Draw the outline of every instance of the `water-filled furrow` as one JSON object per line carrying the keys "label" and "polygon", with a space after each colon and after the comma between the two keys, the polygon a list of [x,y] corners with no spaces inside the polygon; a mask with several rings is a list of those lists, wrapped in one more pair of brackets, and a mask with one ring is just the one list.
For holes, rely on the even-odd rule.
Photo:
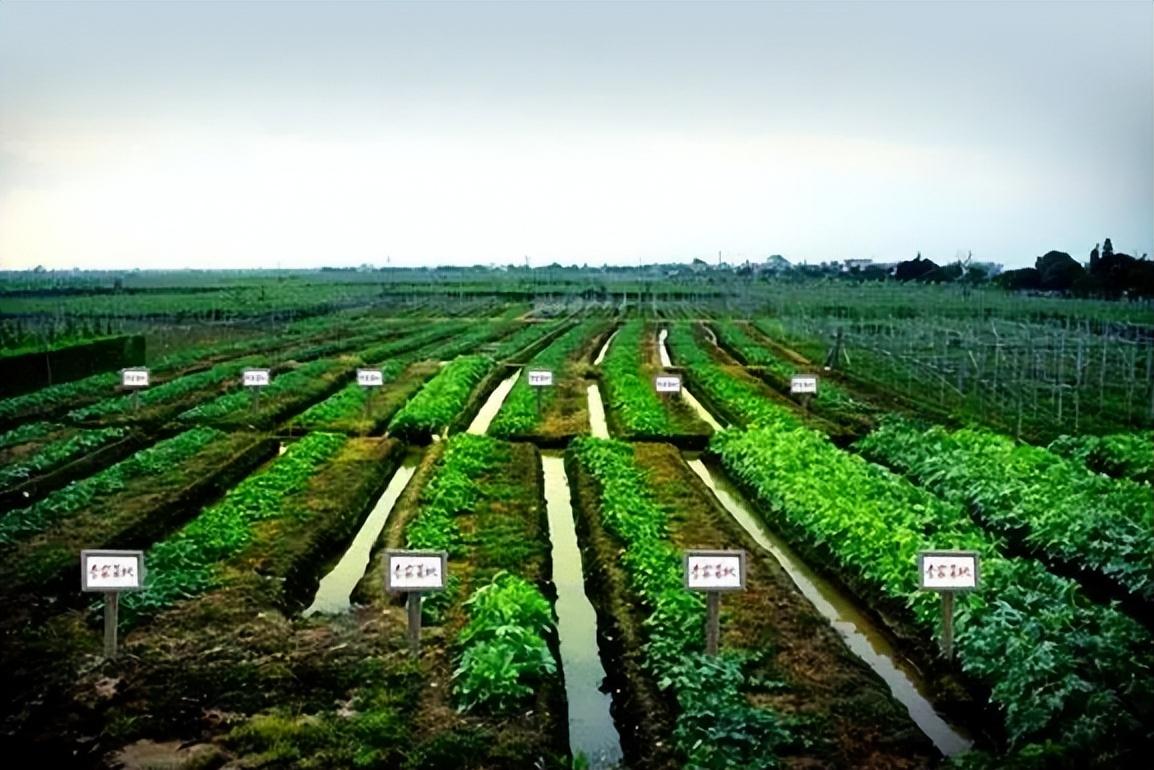
{"label": "water-filled furrow", "polygon": [[605,687],[605,673],[598,651],[596,613],[585,593],[584,575],[571,504],[570,489],[561,452],[545,451],[542,456],[545,496],[552,549],[553,580],[557,591],[556,609],[561,661],[569,710],[568,715],[570,746],[574,756],[583,755],[592,770],[614,767],[622,755],[619,737],[610,712],[611,698]]}
{"label": "water-filled furrow", "polygon": [[501,382],[491,393],[468,427],[467,434],[484,435],[488,429],[520,375],[521,370],[517,369],[514,373]]}
{"label": "water-filled furrow", "polygon": [[335,567],[321,580],[312,603],[304,612],[305,617],[316,613],[335,614],[347,611],[351,606],[350,597],[357,583],[362,579],[370,560],[372,548],[384,527],[398,499],[414,473],[420,460],[420,452],[410,451],[403,460],[346,551]]}

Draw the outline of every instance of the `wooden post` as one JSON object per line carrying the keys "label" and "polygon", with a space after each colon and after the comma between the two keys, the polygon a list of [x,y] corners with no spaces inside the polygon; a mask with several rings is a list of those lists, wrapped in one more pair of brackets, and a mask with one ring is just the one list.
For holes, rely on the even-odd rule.
{"label": "wooden post", "polygon": [[407,630],[409,650],[414,656],[418,654],[419,650],[422,617],[421,616],[421,592],[418,591],[408,592],[407,603],[408,628]]}
{"label": "wooden post", "polygon": [[718,655],[720,631],[720,604],[721,594],[717,591],[708,591],[707,596],[706,646],[706,654],[713,656]]}
{"label": "wooden post", "polygon": [[109,591],[104,593],[104,657],[113,658],[117,653],[118,600],[119,592]]}
{"label": "wooden post", "polygon": [[942,634],[941,643],[943,656],[948,660],[952,660],[953,650],[954,622],[954,591],[944,591],[941,593],[942,599],[942,607],[943,617]]}
{"label": "wooden post", "polygon": [[134,389],[133,392],[132,399],[133,411],[134,413],[139,412],[139,389]]}
{"label": "wooden post", "polygon": [[542,398],[541,393],[541,387],[535,388],[536,396],[536,413],[539,420],[541,416],[541,402]]}

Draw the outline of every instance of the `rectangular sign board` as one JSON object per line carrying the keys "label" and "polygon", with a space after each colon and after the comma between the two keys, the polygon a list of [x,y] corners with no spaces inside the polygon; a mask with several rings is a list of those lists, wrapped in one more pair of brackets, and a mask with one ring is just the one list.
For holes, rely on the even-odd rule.
{"label": "rectangular sign board", "polygon": [[971,590],[978,587],[980,575],[980,558],[977,551],[923,551],[918,553],[919,584],[922,589],[948,591]]}
{"label": "rectangular sign board", "polygon": [[817,394],[818,390],[818,380],[817,375],[807,374],[795,375],[791,378],[790,389],[791,394]]}
{"label": "rectangular sign board", "polygon": [[553,385],[553,372],[548,370],[529,370],[527,375],[528,385],[531,387],[549,387]]}
{"label": "rectangular sign board", "polygon": [[128,388],[137,388],[148,387],[150,383],[150,374],[148,368],[127,368],[121,370],[122,380],[122,386]]}
{"label": "rectangular sign board", "polygon": [[363,368],[357,368],[357,382],[359,386],[366,387],[379,387],[383,386],[383,373],[381,369]]}
{"label": "rectangular sign board", "polygon": [[746,579],[746,555],[744,551],[686,550],[684,557],[684,573],[685,585],[689,590],[704,591],[733,591],[744,590]]}
{"label": "rectangular sign board", "polygon": [[81,565],[82,591],[95,592],[108,592],[141,589],[144,579],[144,556],[141,550],[101,550],[87,549],[81,551]]}
{"label": "rectangular sign board", "polygon": [[246,387],[265,387],[269,385],[270,379],[270,369],[245,369],[243,373],[243,385]]}
{"label": "rectangular sign board", "polygon": [[447,552],[431,551],[389,550],[384,552],[387,591],[396,592],[442,590],[445,586],[447,563]]}
{"label": "rectangular sign board", "polygon": [[679,376],[675,375],[660,375],[655,378],[655,388],[657,393],[679,393],[681,390],[681,381]]}

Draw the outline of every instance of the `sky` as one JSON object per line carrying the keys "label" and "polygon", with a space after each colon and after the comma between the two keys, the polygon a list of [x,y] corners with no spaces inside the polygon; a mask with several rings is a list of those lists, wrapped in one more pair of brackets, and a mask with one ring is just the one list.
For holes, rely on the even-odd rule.
{"label": "sky", "polygon": [[1117,251],[1154,253],[1154,4],[1146,0],[1093,2],[395,3],[373,2],[0,2],[0,269],[145,269],[467,264],[616,264],[693,260],[760,261],[775,253],[799,263],[869,257],[884,262],[921,254],[941,262],[965,254],[1019,268],[1052,248],[1085,260],[1094,244],[1110,236]]}

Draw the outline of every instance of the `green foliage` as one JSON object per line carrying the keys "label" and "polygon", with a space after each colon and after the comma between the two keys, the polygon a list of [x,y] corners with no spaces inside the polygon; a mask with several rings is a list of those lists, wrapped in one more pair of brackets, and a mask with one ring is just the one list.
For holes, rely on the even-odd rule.
{"label": "green foliage", "polygon": [[142,409],[179,400],[198,391],[215,388],[232,381],[239,381],[244,367],[255,365],[253,360],[237,361],[217,365],[205,371],[183,376],[154,387],[144,388],[135,394],[128,394],[106,399],[89,406],[70,411],[67,416],[70,420],[83,421],[132,412],[137,402]]}
{"label": "green foliage", "polygon": [[967,429],[951,432],[937,426],[923,430],[904,420],[889,420],[858,444],[866,455],[896,469],[942,495],[968,505],[994,529],[1011,537],[1019,537],[1035,551],[1080,570],[1100,573],[1147,601],[1154,601],[1154,493],[1149,486],[1107,478],[1041,448],[1016,443],[1012,439],[982,430]]}
{"label": "green foliage", "polygon": [[[349,368],[343,361],[320,360],[310,362],[283,374],[270,377],[270,384],[260,390],[261,408],[267,410],[280,400],[299,398],[324,387],[324,378],[330,378]],[[178,419],[188,422],[209,422],[227,419],[250,410],[253,397],[248,388],[243,388],[181,413]]]}
{"label": "green foliage", "polygon": [[709,658],[700,652],[705,610],[700,596],[683,589],[681,553],[669,542],[666,516],[649,489],[646,474],[636,463],[630,444],[581,436],[574,440],[570,449],[599,486],[600,513],[604,527],[626,545],[622,560],[631,584],[651,614],[643,622],[648,636],[644,664],[662,688],[672,690],[680,704],[675,734],[678,749],[687,757],[687,767],[705,770],[740,767],[754,769],[777,767],[775,748],[789,741],[791,734],[783,719],[773,711],[752,706],[742,691],[748,686],[737,655]]}
{"label": "green foliage", "polygon": [[456,516],[472,512],[482,497],[477,481],[482,474],[492,470],[507,451],[498,441],[487,437],[468,434],[457,434],[449,439],[434,475],[422,491],[419,514],[406,527],[407,546],[412,549],[431,550],[445,550],[454,555],[461,555],[463,546],[459,527],[454,520]]}
{"label": "green foliage", "polygon": [[60,408],[77,400],[98,397],[111,393],[120,384],[120,375],[116,373],[103,373],[82,379],[43,388],[30,393],[6,399],[0,401],[0,421],[10,421],[19,419],[28,414],[36,414]]}
{"label": "green foliage", "polygon": [[[353,418],[363,413],[366,396],[365,388],[361,387],[354,381],[330,397],[311,407],[293,420],[293,424],[304,429],[321,429],[335,427],[335,423]],[[407,359],[396,359],[381,365],[383,382],[387,383],[396,379],[406,369]]]}
{"label": "green foliage", "polygon": [[667,412],[655,391],[653,383],[641,369],[646,342],[644,321],[636,320],[627,322],[618,331],[602,363],[603,382],[605,387],[608,405],[627,433],[652,436],[669,436],[675,432]]}
{"label": "green foliage", "polygon": [[487,355],[471,355],[457,358],[446,366],[424,386],[418,394],[396,413],[389,424],[389,433],[406,438],[438,433],[456,418],[465,408],[474,388],[480,383],[493,367],[495,361]]}
{"label": "green foliage", "polygon": [[81,430],[66,438],[43,445],[30,457],[24,461],[0,468],[0,489],[23,482],[32,477],[49,471],[116,442],[128,434],[128,430],[124,428],[105,428],[96,430]]}
{"label": "green foliage", "polygon": [[516,707],[535,691],[534,684],[544,677],[556,672],[556,664],[544,638],[552,627],[552,607],[537,588],[523,578],[500,571],[485,585],[477,589],[466,603],[471,619],[458,636],[457,642],[462,651],[457,669],[453,673],[453,691],[462,710],[484,707],[497,711],[506,711]]}
{"label": "green foliage", "polygon": [[1137,482],[1154,485],[1154,431],[1098,435],[1083,435],[1077,436],[1063,435],[1056,439],[1048,446],[1049,450],[1061,456],[1079,461],[1092,470],[1118,478],[1125,478]]}
{"label": "green foliage", "polygon": [[31,506],[11,511],[0,518],[0,545],[8,545],[23,537],[40,532],[53,524],[89,507],[96,498],[116,493],[124,489],[130,481],[143,477],[160,475],[197,454],[211,443],[225,437],[225,433],[207,428],[195,428],[142,450],[123,461],[87,478],[75,482],[49,495]]}
{"label": "green foliage", "polygon": [[991,703],[1001,712],[1014,747],[1052,738],[1074,751],[1093,751],[1094,747],[1117,746],[1120,754],[1133,749],[1143,723],[1154,717],[1154,665],[1146,632],[1116,609],[1090,602],[1073,582],[1051,574],[1037,561],[1002,557],[998,542],[977,527],[957,504],[941,500],[887,470],[840,450],[815,431],[778,424],[744,432],[725,431],[715,435],[709,449],[720,456],[727,470],[753,492],[771,525],[823,554],[827,564],[870,600],[908,606],[913,622],[927,635],[935,633],[940,619],[937,596],[917,589],[916,554],[921,549],[954,548],[978,550],[982,555],[982,588],[957,599],[955,652],[963,670],[991,688]]}
{"label": "green foliage", "polygon": [[520,377],[506,398],[489,429],[491,435],[505,437],[529,434],[538,423],[537,400],[540,396],[542,415],[548,409],[554,398],[556,385],[564,374],[564,370],[573,355],[579,352],[598,329],[604,325],[599,322],[585,322],[574,327],[556,339],[525,366],[525,370],[534,369],[547,369],[553,371],[555,387],[541,389],[530,387],[527,381],[527,374]]}
{"label": "green foliage", "polygon": [[12,447],[39,441],[55,433],[65,430],[64,426],[49,422],[36,422],[22,425],[0,435],[0,451]]}
{"label": "green foliage", "polygon": [[219,502],[207,508],[184,528],[150,548],[146,555],[147,572],[143,590],[124,595],[121,603],[127,618],[134,619],[151,614],[180,600],[203,592],[217,585],[217,564],[240,553],[252,540],[254,524],[263,520],[287,516],[306,517],[308,512],[289,504],[291,497],[305,490],[313,474],[345,445],[347,440],[344,436],[325,433],[312,433],[293,444],[266,469],[248,477],[233,489]]}

